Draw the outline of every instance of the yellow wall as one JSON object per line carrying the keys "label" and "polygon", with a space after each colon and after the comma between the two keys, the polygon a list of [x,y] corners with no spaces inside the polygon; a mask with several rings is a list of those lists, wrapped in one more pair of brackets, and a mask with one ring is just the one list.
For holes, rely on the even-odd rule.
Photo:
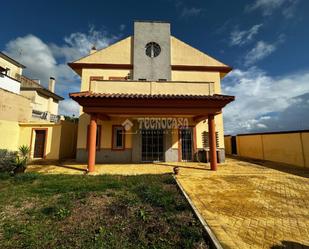
{"label": "yellow wall", "polygon": [[172,70],[172,81],[184,81],[207,82],[214,83],[214,91],[215,93],[219,94],[221,93],[220,74],[219,72],[206,72],[186,71],[180,71]]}
{"label": "yellow wall", "polygon": [[248,136],[238,136],[236,137],[237,143],[237,154],[241,156],[259,159],[263,159],[263,153],[262,144],[262,140],[260,135],[252,135]]}
{"label": "yellow wall", "polygon": [[131,74],[132,76],[132,70],[122,69],[83,69],[82,72],[81,87],[81,91],[88,91],[89,89],[90,76],[98,76],[103,77],[104,80],[108,80],[110,76],[111,77],[125,77],[129,75],[127,74]]}
{"label": "yellow wall", "polygon": [[17,74],[21,75],[22,73],[22,68],[19,67],[2,58],[1,56],[0,58],[0,66],[4,68],[9,68],[10,70],[9,76],[16,79],[17,78],[16,74]]}
{"label": "yellow wall", "polygon": [[58,102],[54,101],[53,98],[51,98],[44,96],[40,94],[35,91],[21,91],[21,95],[22,95],[30,99],[32,103],[33,109],[34,110],[40,111],[43,112],[49,112],[52,114],[57,115],[58,113]]}
{"label": "yellow wall", "polygon": [[201,93],[208,94],[213,94],[214,84],[206,82],[152,82],[146,81],[148,82],[136,81],[92,81],[91,86],[91,91],[101,93],[99,92],[110,93],[123,93],[127,94],[127,93],[131,94],[135,93],[136,94],[185,94],[200,95]]}
{"label": "yellow wall", "polygon": [[[113,118],[110,120],[106,121],[98,120],[97,124],[102,126],[101,127],[101,135],[100,148],[105,149],[111,149],[112,145],[112,125],[122,125],[122,123],[127,119],[125,118]],[[80,149],[85,149],[87,144],[87,133],[89,122],[89,115],[88,115],[84,113],[80,116],[79,120],[78,129],[77,148]],[[125,148],[128,149],[132,148],[132,135],[128,132],[125,136]]]}
{"label": "yellow wall", "polygon": [[23,122],[28,121],[31,117],[31,109],[30,100],[20,95],[13,93],[0,89],[0,120],[13,121],[18,121]]}
{"label": "yellow wall", "polygon": [[[57,124],[43,124],[45,123],[40,124],[36,124],[24,123],[25,124],[20,124],[20,130],[19,145],[27,145],[31,147],[31,158],[33,157],[34,149],[35,135],[35,131],[32,130],[35,129],[41,129],[46,128],[48,129],[47,133],[46,150],[45,148],[46,159],[58,159],[59,157],[60,138],[61,136],[61,126]],[[31,138],[32,131],[34,133],[33,134]]]}
{"label": "yellow wall", "polygon": [[224,136],[225,152],[227,155],[231,155],[232,154],[231,141],[231,136]]}
{"label": "yellow wall", "polygon": [[12,121],[0,120],[0,149],[9,149],[7,150],[17,151],[18,149],[19,128],[18,122],[14,121]]}
{"label": "yellow wall", "polygon": [[55,160],[65,158],[73,158],[75,155],[76,141],[76,137],[77,125],[66,121],[62,121],[58,124],[46,123],[19,123],[19,135],[18,146],[23,145],[27,145],[31,147],[31,159],[33,156],[34,151],[35,135],[35,129],[47,129],[47,137],[45,153],[46,155],[46,159],[51,159]]}
{"label": "yellow wall", "polygon": [[308,161],[309,157],[309,132],[299,132],[295,133],[291,132],[291,133],[268,134],[248,135],[237,136],[237,154],[241,156],[266,160],[284,163],[293,165],[304,166],[309,167]]}
{"label": "yellow wall", "polygon": [[59,152],[59,158],[62,159],[71,158],[75,158],[76,151],[77,133],[77,124],[71,122],[65,121],[61,121],[61,138]]}
{"label": "yellow wall", "polygon": [[100,50],[90,55],[92,56],[86,56],[74,62],[79,63],[96,63],[111,64],[115,63],[116,64],[132,64],[132,51],[131,47],[132,43],[132,37],[130,36],[120,41],[115,43],[110,46]]}
{"label": "yellow wall", "polygon": [[202,65],[213,66],[226,66],[226,65],[222,63],[208,55],[198,50],[178,39],[172,36],[171,37],[171,64],[174,65],[183,65],[198,66]]}
{"label": "yellow wall", "polygon": [[301,136],[302,146],[303,144],[302,149],[304,150],[302,150],[304,157],[303,155],[304,159],[304,165],[308,167],[309,167],[309,132],[303,132],[302,134],[301,132]]}

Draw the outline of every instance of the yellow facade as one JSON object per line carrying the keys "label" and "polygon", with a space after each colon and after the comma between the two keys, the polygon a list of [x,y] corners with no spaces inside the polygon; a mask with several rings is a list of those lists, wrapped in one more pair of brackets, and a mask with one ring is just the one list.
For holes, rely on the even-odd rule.
{"label": "yellow facade", "polygon": [[[289,132],[269,134],[239,135],[237,137],[237,154],[240,156],[257,159],[266,160],[288,164],[300,166],[309,167],[309,131],[301,131],[299,132]],[[226,153],[231,155],[231,151],[227,148],[231,148],[231,142],[230,137],[226,137],[225,140]]]}
{"label": "yellow facade", "polygon": [[52,160],[56,160],[64,158],[70,158],[74,157],[75,150],[74,149],[76,142],[76,137],[77,125],[73,123],[65,121],[58,124],[48,123],[19,123],[19,135],[18,146],[25,145],[29,146],[31,148],[30,157],[33,158],[34,151],[36,130],[46,129],[47,133],[46,132],[45,153],[45,159]]}
{"label": "yellow facade", "polygon": [[19,130],[19,126],[17,121],[14,121],[0,120],[0,149],[7,149],[12,151],[16,151],[18,148]]}
{"label": "yellow facade", "polygon": [[16,79],[18,78],[18,76],[22,74],[22,67],[16,65],[12,63],[8,60],[1,57],[0,58],[0,66],[6,69],[6,68],[10,69],[8,73],[8,77],[9,76]]}
{"label": "yellow facade", "polygon": [[[224,67],[228,68],[228,66],[170,35],[171,57],[170,56],[172,68],[170,81],[160,81],[156,82],[146,81],[136,81],[132,80],[133,70],[128,68],[133,68],[133,54],[134,46],[133,41],[134,37],[130,36],[108,47],[95,52],[93,51],[88,55],[70,64],[75,72],[81,76],[81,81],[80,92],[89,91],[97,93],[150,94],[177,94],[206,95],[221,94],[221,79],[226,74],[219,71],[198,71],[182,69],[173,70],[173,66],[188,66]],[[128,118],[133,120],[139,117],[127,116],[124,112],[123,115],[112,116],[111,120],[103,121],[99,119],[97,124],[101,126],[100,149],[105,150],[112,150],[112,125],[121,125]],[[90,119],[88,114],[84,114],[81,107],[78,130],[77,149],[85,150],[87,146],[87,132]],[[192,117],[186,117],[190,119],[190,124],[196,127],[195,130],[196,137],[195,142],[197,148],[203,148],[204,144],[203,137],[203,133],[208,131],[208,121],[192,122]],[[224,151],[224,141],[223,118],[222,114],[215,115],[215,127],[218,134],[218,147]],[[132,149],[134,146],[131,134],[126,134],[125,141],[125,149]],[[178,149],[178,134],[177,131],[172,134],[172,143],[171,148],[174,150]],[[104,65],[122,65],[121,69],[116,69],[104,68]],[[87,67],[74,67],[74,65],[87,65]],[[116,80],[117,76],[127,80]]]}

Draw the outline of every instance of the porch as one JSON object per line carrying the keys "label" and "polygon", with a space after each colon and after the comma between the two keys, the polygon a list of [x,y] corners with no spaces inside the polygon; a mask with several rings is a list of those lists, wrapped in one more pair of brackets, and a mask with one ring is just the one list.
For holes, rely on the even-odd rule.
{"label": "porch", "polygon": [[[127,94],[105,93],[95,93],[89,92],[70,93],[70,97],[79,103],[83,108],[84,115],[89,117],[89,123],[88,128],[80,126],[79,135],[87,129],[87,148],[82,151],[87,157],[89,172],[95,172],[96,157],[100,135],[97,131],[101,129],[98,125],[98,122],[110,122],[116,118],[126,118],[126,121],[117,125],[116,129],[112,128],[113,133],[112,138],[111,147],[107,149],[107,153],[112,153],[114,158],[119,159],[127,155],[132,157],[130,161],[125,162],[164,161],[168,162],[175,161],[192,161],[192,151],[196,150],[194,135],[196,125],[203,120],[207,120],[208,128],[210,165],[212,170],[216,170],[217,166],[217,154],[216,133],[215,116],[221,113],[224,106],[235,99],[233,96],[218,95],[195,95],[153,94]],[[167,119],[176,118],[182,118],[190,119],[191,124],[184,127],[181,125],[176,128],[177,137],[181,137],[176,148],[169,144],[173,139],[173,134],[170,134],[168,139],[155,135],[151,134],[152,144],[144,140],[143,132],[151,130],[157,134],[166,130],[166,128],[154,129],[151,127],[136,127],[128,131],[136,136],[132,136],[132,150],[127,152],[124,137],[126,122],[133,126],[130,120],[135,120],[141,118],[163,118]],[[145,159],[144,147],[148,146],[152,147],[156,145],[158,161],[151,155]],[[178,159],[175,160],[174,152],[167,154],[166,150],[170,148],[177,149]],[[163,146],[165,142],[165,156],[158,156],[160,151],[158,148]],[[105,157],[109,156],[101,151],[97,153]],[[185,130],[189,133],[187,136],[183,135]],[[187,142],[186,148],[184,151],[184,143]]]}

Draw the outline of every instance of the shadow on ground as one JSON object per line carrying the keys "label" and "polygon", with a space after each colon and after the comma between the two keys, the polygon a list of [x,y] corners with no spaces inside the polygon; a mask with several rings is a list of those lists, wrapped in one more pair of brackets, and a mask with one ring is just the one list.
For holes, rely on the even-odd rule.
{"label": "shadow on ground", "polygon": [[258,159],[254,159],[237,156],[228,155],[227,157],[230,158],[240,161],[247,162],[258,165],[263,167],[272,169],[277,170],[282,172],[291,174],[302,177],[309,178],[309,169],[307,168],[302,167],[293,165],[268,161]]}
{"label": "shadow on ground", "polygon": [[309,246],[307,245],[301,244],[296,242],[288,241],[283,241],[282,240],[281,245],[275,245],[270,248],[273,249],[292,249],[296,248],[303,249],[309,249]]}

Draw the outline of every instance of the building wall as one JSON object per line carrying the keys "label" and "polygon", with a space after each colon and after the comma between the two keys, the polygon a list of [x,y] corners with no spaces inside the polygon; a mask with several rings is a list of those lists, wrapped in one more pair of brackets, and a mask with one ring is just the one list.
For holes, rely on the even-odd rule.
{"label": "building wall", "polygon": [[45,159],[48,159],[55,160],[59,159],[59,152],[61,133],[61,125],[57,124],[42,123],[38,124],[30,123],[21,123],[20,126],[20,130],[19,145],[26,145],[30,146],[31,150],[30,155],[32,159],[33,157],[34,152],[35,136],[35,130],[38,129],[47,129],[47,133],[45,153]]}
{"label": "building wall", "polygon": [[76,147],[77,125],[73,123],[66,121],[62,121],[58,124],[46,123],[19,123],[19,133],[18,146],[23,145],[28,145],[31,149],[30,155],[33,159],[35,140],[35,130],[43,129],[47,130],[46,144],[45,153],[45,159],[54,160],[70,158],[75,158]]}
{"label": "building wall", "polygon": [[68,159],[75,158],[76,156],[76,150],[77,136],[77,132],[78,124],[67,121],[61,121],[61,133],[60,142],[59,155],[59,159]]}
{"label": "building wall", "polygon": [[232,153],[232,137],[228,135],[229,136],[224,136],[225,152],[227,155],[231,155]]}
{"label": "building wall", "polygon": [[[237,143],[237,154],[240,156],[257,159],[266,160],[300,166],[309,167],[309,131],[305,131],[301,132],[294,132],[274,133],[246,135],[237,135],[236,139]],[[228,148],[231,146],[231,140],[226,138],[226,148]],[[227,149],[226,149],[227,154],[232,153]]]}
{"label": "building wall", "polygon": [[35,110],[43,112],[50,112],[51,114],[58,115],[58,106],[59,106],[58,102],[53,100],[53,98],[51,98],[44,96],[40,94],[35,91],[23,91],[22,89],[21,94],[22,95],[30,99],[32,103],[33,110]]}
{"label": "building wall", "polygon": [[30,120],[31,116],[31,109],[30,100],[20,95],[1,89],[0,90],[0,120],[13,121],[17,121],[24,122]]}
{"label": "building wall", "polygon": [[20,93],[20,82],[16,80],[6,76],[7,75],[0,74],[0,88],[4,89],[5,90],[18,94]]}
{"label": "building wall", "polygon": [[8,68],[10,69],[9,76],[16,79],[17,78],[16,74],[17,74],[21,75],[22,73],[22,68],[21,68],[6,60],[1,57],[0,58],[0,66],[4,68]]}
{"label": "building wall", "polygon": [[[171,78],[171,59],[170,28],[170,23],[154,22],[134,22],[134,45],[133,49],[134,53],[133,60],[133,65],[134,69],[133,74],[133,80],[145,79],[149,81],[157,81],[160,79],[164,79],[169,81]],[[161,51],[158,57],[152,58],[145,54],[145,47],[149,42],[153,42],[157,43],[161,47]]]}
{"label": "building wall", "polygon": [[17,121],[14,121],[0,120],[0,149],[7,149],[13,151],[17,151],[18,149],[19,130],[19,126]]}

